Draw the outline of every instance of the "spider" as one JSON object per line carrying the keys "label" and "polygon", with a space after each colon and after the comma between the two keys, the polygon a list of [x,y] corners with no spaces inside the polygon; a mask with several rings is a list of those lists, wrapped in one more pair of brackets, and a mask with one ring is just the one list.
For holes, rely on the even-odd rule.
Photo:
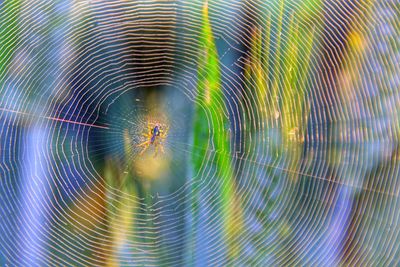
{"label": "spider", "polygon": [[153,145],[155,149],[154,157],[156,157],[158,153],[158,151],[159,147],[161,151],[164,155],[165,153],[163,142],[164,140],[167,135],[168,131],[168,127],[164,130],[162,126],[158,123],[155,124],[154,127],[149,123],[148,130],[148,132],[143,134],[143,135],[147,140],[137,145],[137,147],[144,147],[140,153],[139,154],[139,155],[143,155],[145,151],[149,148],[149,146]]}

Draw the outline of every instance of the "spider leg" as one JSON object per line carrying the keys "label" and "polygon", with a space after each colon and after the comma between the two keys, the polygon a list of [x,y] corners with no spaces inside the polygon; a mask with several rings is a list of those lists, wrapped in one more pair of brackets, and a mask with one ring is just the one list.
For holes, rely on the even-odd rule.
{"label": "spider leg", "polygon": [[158,145],[156,145],[155,148],[154,158],[157,156],[158,152]]}
{"label": "spider leg", "polygon": [[140,153],[138,154],[141,155],[148,149],[148,148],[150,144],[150,141],[148,140],[144,142],[143,142],[140,144],[136,145],[136,147],[140,147],[144,146],[144,147]]}
{"label": "spider leg", "polygon": [[145,146],[139,154],[139,155],[143,155],[146,150],[148,149],[149,145]]}
{"label": "spider leg", "polygon": [[163,154],[165,154],[165,150],[163,145],[160,145],[160,149]]}
{"label": "spider leg", "polygon": [[145,146],[143,145],[147,145],[151,142],[148,140],[144,142],[140,143],[142,144],[135,145],[138,147]]}

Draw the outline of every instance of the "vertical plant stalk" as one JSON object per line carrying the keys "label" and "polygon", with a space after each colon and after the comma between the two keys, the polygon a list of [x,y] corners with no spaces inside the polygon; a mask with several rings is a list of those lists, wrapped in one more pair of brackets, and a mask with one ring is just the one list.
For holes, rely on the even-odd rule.
{"label": "vertical plant stalk", "polygon": [[2,7],[0,11],[0,45],[1,49],[0,54],[0,89],[1,87],[5,76],[7,72],[7,69],[11,61],[14,52],[18,44],[19,36],[19,26],[18,24],[21,5],[21,1],[17,0],[6,0],[2,3]]}
{"label": "vertical plant stalk", "polygon": [[[230,136],[226,130],[229,126],[229,122],[224,103],[224,95],[221,83],[221,76],[218,56],[216,47],[208,14],[208,1],[203,5],[202,18],[202,24],[199,47],[200,51],[198,62],[198,94],[196,98],[196,104],[194,122],[194,131],[193,136],[194,150],[192,154],[192,160],[195,172],[199,177],[202,177],[201,168],[207,165],[203,160],[208,156],[213,159],[212,166],[216,173],[215,177],[221,181],[220,189],[221,201],[220,211],[222,214],[224,233],[228,249],[228,255],[229,259],[234,259],[239,253],[239,246],[237,243],[237,238],[240,233],[241,225],[241,214],[239,205],[235,195],[235,186],[230,151]],[[198,215],[198,203],[192,203],[195,228]],[[198,202],[198,183],[195,183],[194,191],[195,197],[194,202]]]}
{"label": "vertical plant stalk", "polygon": [[[118,266],[122,265],[119,261],[121,253],[126,253],[124,245],[130,242],[135,242],[135,240],[127,240],[127,237],[135,236],[134,233],[134,225],[135,219],[134,215],[137,208],[137,190],[132,181],[132,162],[127,162],[129,171],[121,174],[121,168],[118,168],[118,163],[115,161],[107,161],[105,168],[105,177],[107,184],[116,189],[123,192],[123,197],[116,197],[122,192],[107,192],[107,205],[108,221],[111,244],[110,256],[107,260],[107,266]],[[124,133],[124,150],[126,161],[132,161],[130,155],[132,155],[132,143],[126,130]]]}
{"label": "vertical plant stalk", "polygon": [[[265,229],[278,228],[282,240],[289,240],[292,231],[288,220],[284,220],[279,214],[278,207],[282,201],[290,200],[291,196],[283,193],[278,196],[274,196],[273,192],[279,191],[282,186],[278,181],[284,179],[290,179],[296,182],[300,169],[300,164],[310,109],[307,93],[310,76],[312,72],[311,66],[312,56],[318,53],[317,33],[323,22],[311,17],[307,12],[289,11],[283,0],[276,3],[275,9],[266,18],[265,23],[255,26],[250,44],[249,56],[245,66],[244,79],[247,94],[244,100],[249,102],[250,111],[244,109],[245,139],[247,156],[257,162],[269,158],[273,160],[284,159],[283,173],[277,166],[267,167],[264,173],[254,171],[254,181],[269,180],[269,188],[261,188],[255,187],[253,193],[259,193],[265,203],[262,209],[255,211],[250,208],[245,210],[252,215],[247,223],[262,224],[264,231],[254,231],[251,241],[254,245],[270,237]],[[300,9],[310,10],[317,14],[322,8],[322,2],[318,0],[301,4]],[[266,255],[270,253],[278,257],[280,253],[276,255],[276,249],[264,250],[261,246],[257,253]],[[261,260],[249,256],[248,265],[259,265]],[[298,260],[294,251],[284,251],[293,256],[288,260],[294,262]],[[301,28],[305,24],[314,25],[315,28]],[[305,20],[315,20],[311,24]],[[273,219],[268,220],[272,214]],[[253,170],[250,165],[248,170]],[[308,3],[311,7],[305,7]]]}

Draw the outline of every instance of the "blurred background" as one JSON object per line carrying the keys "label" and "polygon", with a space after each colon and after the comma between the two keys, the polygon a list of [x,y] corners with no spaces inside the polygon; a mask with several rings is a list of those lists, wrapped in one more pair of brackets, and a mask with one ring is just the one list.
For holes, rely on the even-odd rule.
{"label": "blurred background", "polygon": [[400,2],[393,0],[349,0],[345,1],[317,0],[193,0],[94,1],[64,0],[2,0],[0,4],[0,266],[348,266],[395,266],[400,264],[399,138],[400,134]]}

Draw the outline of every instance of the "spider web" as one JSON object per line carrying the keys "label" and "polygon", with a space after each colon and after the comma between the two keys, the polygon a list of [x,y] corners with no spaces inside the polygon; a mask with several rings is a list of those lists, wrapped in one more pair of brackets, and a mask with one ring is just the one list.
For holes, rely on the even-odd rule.
{"label": "spider web", "polygon": [[[22,266],[104,266],[207,266],[334,265],[395,266],[399,264],[399,116],[400,6],[397,1],[286,1],[280,0],[258,1],[76,1],[58,0],[54,1],[3,1],[0,7],[0,264]],[[169,130],[161,142],[166,153],[157,152],[152,145],[144,152],[138,145],[148,140],[149,127],[156,123]]]}

